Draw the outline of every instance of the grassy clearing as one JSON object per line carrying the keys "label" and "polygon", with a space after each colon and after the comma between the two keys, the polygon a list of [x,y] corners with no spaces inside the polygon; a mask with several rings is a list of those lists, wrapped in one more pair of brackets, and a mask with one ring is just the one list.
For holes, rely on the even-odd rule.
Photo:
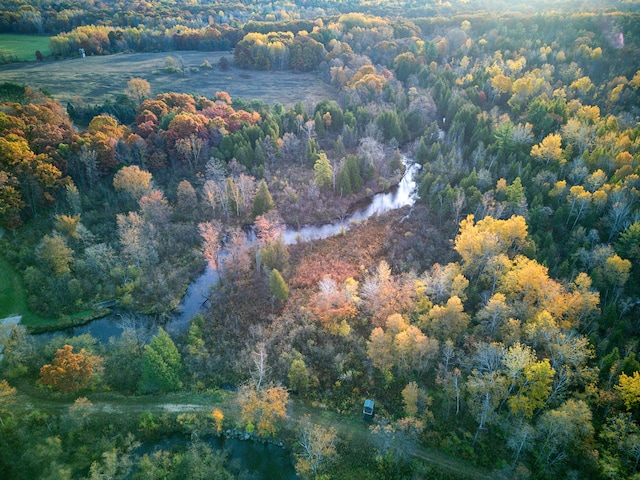
{"label": "grassy clearing", "polygon": [[35,315],[32,315],[27,307],[27,296],[24,290],[20,276],[11,266],[5,257],[0,257],[0,318],[9,317],[13,315],[22,315],[23,319],[29,317],[36,322],[40,318]]}
{"label": "grassy clearing", "polygon": [[[124,92],[130,78],[143,78],[151,83],[152,95],[168,92],[189,93],[212,98],[217,91],[226,91],[234,98],[242,98],[246,100],[261,100],[271,105],[278,102],[287,107],[291,107],[298,101],[337,98],[337,91],[312,73],[273,72],[243,70],[232,66],[224,71],[218,65],[219,59],[224,56],[233,62],[233,57],[226,52],[177,52],[120,54],[40,62],[16,63],[0,66],[0,77],[3,81],[26,85],[45,90],[66,107],[66,102],[96,104]],[[172,74],[164,72],[166,57],[178,58],[185,67],[185,74]],[[201,68],[206,59],[213,68]]]}
{"label": "grassy clearing", "polygon": [[28,326],[50,324],[55,321],[50,319],[46,319],[30,312],[27,306],[26,293],[23,287],[21,277],[11,266],[5,258],[0,256],[0,318],[16,315],[21,315],[22,319],[21,323]]}
{"label": "grassy clearing", "polygon": [[11,267],[4,257],[0,257],[0,318],[4,318],[9,316],[22,314],[26,308],[26,297],[18,274]]}
{"label": "grassy clearing", "polygon": [[49,36],[22,35],[12,34],[0,34],[0,49],[8,53],[16,56],[19,61],[36,61],[35,52],[39,49],[45,57],[51,54],[49,47]]}

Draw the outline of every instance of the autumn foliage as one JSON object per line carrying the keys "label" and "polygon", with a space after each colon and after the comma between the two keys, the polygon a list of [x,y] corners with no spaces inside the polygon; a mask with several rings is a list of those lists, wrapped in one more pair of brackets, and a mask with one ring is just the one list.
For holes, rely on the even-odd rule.
{"label": "autumn foliage", "polygon": [[280,422],[287,418],[287,406],[289,399],[289,395],[286,389],[280,386],[272,386],[265,389],[258,390],[252,385],[247,385],[240,388],[238,402],[241,409],[241,418],[248,431],[254,431],[260,436],[267,437],[272,436],[280,429]]}
{"label": "autumn foliage", "polygon": [[73,393],[84,389],[90,387],[95,375],[102,371],[102,358],[98,356],[93,355],[82,349],[77,353],[73,353],[73,347],[70,345],[64,345],[63,349],[58,349],[52,363],[43,366],[40,371],[40,380],[42,384],[66,393]]}

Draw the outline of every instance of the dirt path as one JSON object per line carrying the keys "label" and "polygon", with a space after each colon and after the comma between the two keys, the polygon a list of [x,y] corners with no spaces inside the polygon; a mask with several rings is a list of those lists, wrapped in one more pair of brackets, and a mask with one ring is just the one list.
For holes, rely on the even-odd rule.
{"label": "dirt path", "polygon": [[[292,401],[290,405],[290,416],[294,419],[298,419],[305,415],[310,415],[313,422],[326,426],[334,426],[338,431],[342,439],[361,444],[368,442],[370,438],[369,425],[359,417],[346,417],[330,411],[312,408],[301,402]],[[490,478],[488,473],[462,459],[451,456],[439,450],[415,444],[408,454],[425,462],[439,467],[466,479],[476,479],[481,480]]]}
{"label": "dirt path", "polygon": [[[221,408],[227,417],[238,416],[238,408],[235,392],[221,391],[213,395],[199,394],[169,394],[151,397],[128,397],[101,399],[99,395],[91,399],[93,405],[92,410],[96,415],[139,415],[144,412],[150,412],[158,414],[169,413],[202,412],[211,412],[214,407]],[[312,407],[294,399],[289,403],[289,413],[290,421],[295,423],[305,415],[310,415],[312,422],[325,426],[335,426],[344,442],[368,443],[370,436],[367,423],[359,417],[346,417],[333,412]],[[412,456],[450,472],[462,478],[483,480],[491,478],[488,473],[459,458],[448,455],[440,450],[414,445],[408,453]],[[73,404],[69,400],[35,397],[20,393],[18,402],[23,408],[30,409],[37,405],[41,408],[61,413]]]}

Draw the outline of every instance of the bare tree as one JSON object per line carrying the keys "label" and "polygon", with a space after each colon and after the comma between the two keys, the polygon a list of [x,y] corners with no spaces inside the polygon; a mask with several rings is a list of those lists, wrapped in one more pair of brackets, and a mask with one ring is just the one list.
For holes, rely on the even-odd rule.
{"label": "bare tree", "polygon": [[268,372],[268,366],[267,362],[268,356],[264,342],[259,342],[256,347],[256,351],[255,349],[251,354],[255,369],[252,373],[252,377],[255,387],[256,391],[260,391],[261,386],[263,382],[264,382]]}

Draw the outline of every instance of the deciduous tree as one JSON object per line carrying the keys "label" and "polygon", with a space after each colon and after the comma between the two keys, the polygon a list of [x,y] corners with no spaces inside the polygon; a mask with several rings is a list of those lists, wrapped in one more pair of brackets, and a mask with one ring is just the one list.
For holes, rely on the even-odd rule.
{"label": "deciduous tree", "polygon": [[615,387],[624,403],[627,410],[631,410],[640,404],[640,372],[635,371],[632,376],[628,376],[624,372],[620,375],[619,382]]}
{"label": "deciduous tree", "polygon": [[202,241],[202,249],[204,258],[208,263],[210,268],[218,268],[218,255],[221,248],[219,239],[221,230],[221,226],[219,222],[215,221],[209,221],[211,222],[199,223],[198,228]]}
{"label": "deciduous tree", "polygon": [[141,78],[133,78],[127,82],[127,88],[125,92],[138,106],[151,95],[151,87],[148,81]]}
{"label": "deciduous tree", "polygon": [[289,395],[286,389],[280,386],[272,386],[257,391],[254,385],[249,384],[239,388],[238,401],[241,411],[241,419],[249,432],[255,429],[256,433],[263,437],[268,437],[273,435],[279,430],[279,423],[287,418],[287,407]]}
{"label": "deciduous tree", "polygon": [[72,249],[68,247],[66,241],[57,231],[53,233],[45,236],[40,243],[36,252],[39,259],[44,265],[46,269],[50,271],[58,277],[70,274],[74,259],[74,253]]}
{"label": "deciduous tree", "polygon": [[317,479],[320,470],[323,465],[336,459],[338,455],[336,445],[338,436],[335,427],[326,428],[320,425],[312,423],[308,415],[302,418],[298,442],[300,448],[300,452],[296,454],[297,458],[295,466],[297,473],[304,479]]}
{"label": "deciduous tree", "polygon": [[40,371],[40,381],[43,384],[64,392],[75,392],[88,387],[92,384],[95,374],[102,370],[102,358],[91,354],[82,348],[78,353],[73,353],[73,347],[70,345],[64,345],[63,349],[58,349],[52,363],[43,366]]}
{"label": "deciduous tree", "polygon": [[128,195],[135,200],[139,200],[142,196],[150,191],[152,187],[152,174],[146,171],[142,170],[136,165],[122,167],[115,175],[113,182],[114,189],[122,192]]}

